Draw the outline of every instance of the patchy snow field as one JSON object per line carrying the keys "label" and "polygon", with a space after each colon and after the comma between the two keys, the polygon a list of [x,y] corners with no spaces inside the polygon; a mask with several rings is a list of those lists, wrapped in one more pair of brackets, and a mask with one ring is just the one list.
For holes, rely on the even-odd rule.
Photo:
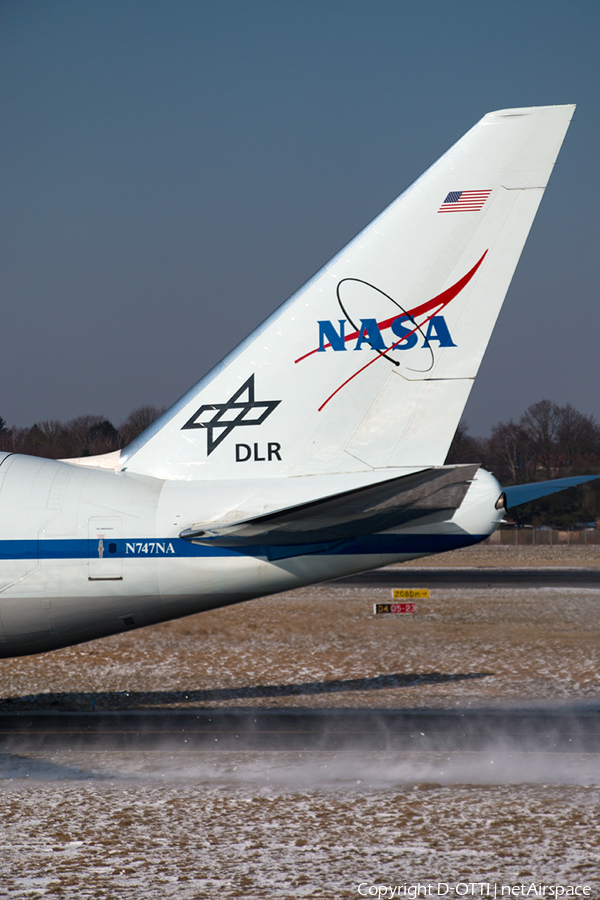
{"label": "patchy snow field", "polygon": [[[598,757],[497,758],[499,778],[484,771],[493,769],[489,754],[463,754],[396,758],[381,754],[370,758],[346,754],[218,754],[109,754],[95,753],[5,762],[5,786],[2,797],[3,845],[0,876],[7,898],[51,896],[79,898],[182,898],[348,898],[359,897],[358,884],[375,884],[487,882],[508,885],[536,882],[589,886],[591,897],[600,897],[600,798]],[[577,781],[576,772],[596,785],[562,785],[563,776]],[[533,783],[497,783],[522,776]]]}
{"label": "patchy snow field", "polygon": [[[445,753],[230,751],[169,752],[149,744],[146,752],[120,751],[0,752],[0,896],[20,900],[38,897],[151,899],[158,898],[249,898],[360,898],[358,886],[449,883],[449,897],[465,895],[461,883],[484,882],[496,886],[539,883],[590,887],[585,896],[600,898],[600,753],[515,752],[504,735],[492,735],[486,751]],[[547,589],[434,590],[429,600],[417,601],[417,615],[373,617],[373,602],[389,599],[389,590],[329,585],[268,598],[37,657],[0,662],[0,711],[276,706],[423,708],[468,708],[539,703],[549,706],[600,702],[600,590]],[[501,551],[503,564],[545,565],[521,548],[489,547],[439,558],[445,564],[490,565],[491,554]],[[357,679],[433,673],[471,677],[389,686],[389,679],[357,691]],[[561,548],[560,565],[595,565],[600,547]],[[262,696],[251,696],[255,686],[267,687]]]}

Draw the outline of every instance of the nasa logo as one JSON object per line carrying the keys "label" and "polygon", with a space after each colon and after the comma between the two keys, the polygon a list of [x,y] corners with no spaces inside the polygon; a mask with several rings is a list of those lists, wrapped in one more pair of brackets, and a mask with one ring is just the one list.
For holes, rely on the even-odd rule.
{"label": "nasa logo", "polygon": [[[415,321],[407,313],[394,319],[389,327],[398,340],[387,346],[383,338],[379,324],[375,318],[360,318],[360,329],[355,329],[352,335],[345,336],[346,319],[338,320],[338,327],[330,320],[318,320],[319,332],[319,343],[318,352],[324,352],[329,348],[336,352],[348,350],[347,341],[355,338],[356,342],[353,351],[360,350],[365,346],[377,351],[387,351],[391,349],[406,350],[414,348],[418,343],[420,330]],[[455,347],[444,316],[438,315],[430,318],[427,323],[427,329],[422,335],[423,339],[422,348],[431,347],[431,342],[436,341],[439,347]]]}
{"label": "nasa logo", "polygon": [[[329,349],[338,352],[348,350],[351,341],[355,342],[351,350],[358,351],[366,347],[382,355],[390,362],[398,366],[404,353],[419,346],[430,351],[428,368],[432,368],[434,343],[439,347],[457,347],[451,336],[445,317],[440,313],[446,304],[431,302],[411,310],[405,310],[394,298],[375,286],[361,279],[345,278],[338,283],[336,293],[338,304],[345,317],[336,324],[330,320],[318,320],[319,342],[317,352],[324,352]],[[375,314],[368,317],[352,313],[369,307]],[[392,332],[387,340],[383,337],[385,332]],[[400,351],[400,355],[395,355],[396,350]],[[351,329],[346,330],[347,323]]]}
{"label": "nasa logo", "polygon": [[[318,320],[318,346],[296,359],[295,365],[316,354],[328,351],[341,352],[349,350],[359,351],[366,347],[376,354],[342,382],[318,407],[320,412],[334,396],[374,363],[382,359],[397,367],[404,366],[407,372],[426,374],[433,369],[435,362],[434,350],[457,347],[442,311],[470,282],[482,264],[489,250],[485,250],[477,262],[456,282],[434,297],[410,309],[405,309],[389,294],[363,279],[345,278],[338,282],[335,295],[344,318]],[[391,340],[383,335],[389,328]],[[429,351],[421,360],[421,350]],[[417,355],[406,351],[417,350]],[[348,323],[352,330],[347,334]],[[366,309],[371,315],[364,316]]]}

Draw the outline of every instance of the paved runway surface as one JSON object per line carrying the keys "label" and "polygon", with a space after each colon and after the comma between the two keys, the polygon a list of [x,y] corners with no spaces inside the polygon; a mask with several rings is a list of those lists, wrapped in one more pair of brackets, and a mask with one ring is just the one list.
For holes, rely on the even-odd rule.
{"label": "paved runway surface", "polygon": [[0,751],[121,749],[138,750],[352,750],[480,750],[500,739],[513,749],[537,751],[567,751],[591,753],[600,751],[600,705],[575,708],[546,708],[451,710],[293,709],[210,709],[167,711],[62,712],[4,713],[0,715]]}
{"label": "paved runway surface", "polygon": [[402,567],[390,567],[383,569],[352,575],[331,583],[337,585],[353,585],[372,588],[379,587],[455,587],[466,588],[499,587],[529,588],[536,587],[581,587],[600,588],[600,568],[553,567],[545,568],[514,567],[510,568],[489,567],[449,568],[433,567],[429,568],[421,567],[408,568]]}

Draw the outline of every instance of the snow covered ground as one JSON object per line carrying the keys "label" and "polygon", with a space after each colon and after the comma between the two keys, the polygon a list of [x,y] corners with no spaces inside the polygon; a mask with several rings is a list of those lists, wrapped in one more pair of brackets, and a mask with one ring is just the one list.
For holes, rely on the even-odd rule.
{"label": "snow covered ground", "polygon": [[[477,754],[404,757],[339,754],[117,754],[98,753],[4,761],[5,782],[2,797],[3,842],[0,876],[7,897],[142,898],[341,898],[359,897],[358,885],[448,882],[453,897],[460,883],[481,882],[504,885],[539,882],[590,887],[589,897],[600,897],[599,756],[546,755],[528,759]],[[578,780],[595,784],[564,784]]]}
{"label": "snow covered ground", "polygon": [[[341,686],[334,692],[297,689],[292,705],[321,706],[446,707],[592,699],[600,697],[600,591],[592,589],[434,589],[430,599],[418,601],[416,615],[373,616],[373,603],[390,600],[389,589],[324,586],[278,595],[35,657],[0,661],[0,712],[21,709],[95,709],[209,706],[290,706],[290,686],[337,680],[375,679],[382,675],[425,675],[438,672],[447,680],[415,679],[407,686],[362,691]],[[270,696],[249,696],[248,687],[270,687]]]}

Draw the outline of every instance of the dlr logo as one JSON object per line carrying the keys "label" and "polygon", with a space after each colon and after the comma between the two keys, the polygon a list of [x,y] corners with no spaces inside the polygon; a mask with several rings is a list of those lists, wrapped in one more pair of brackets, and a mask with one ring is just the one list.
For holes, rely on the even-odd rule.
{"label": "dlr logo", "polygon": [[244,443],[237,443],[235,449],[235,462],[246,462],[250,460],[257,461],[271,461],[275,459],[281,462],[281,454],[280,456],[281,445],[277,442],[268,442],[265,449],[259,450],[259,443],[254,443],[253,447]]}

